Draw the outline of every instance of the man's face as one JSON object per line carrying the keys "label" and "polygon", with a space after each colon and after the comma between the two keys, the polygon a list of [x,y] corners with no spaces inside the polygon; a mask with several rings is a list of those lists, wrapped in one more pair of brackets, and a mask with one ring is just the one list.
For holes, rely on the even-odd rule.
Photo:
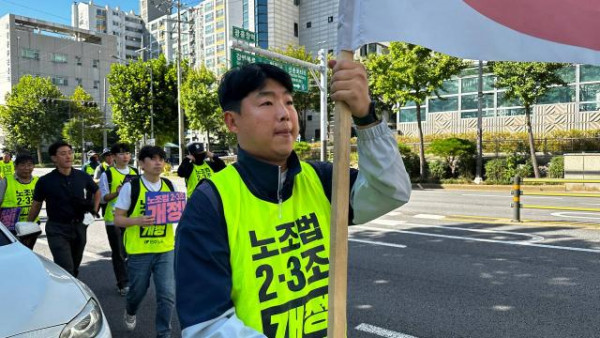
{"label": "man's face", "polygon": [[114,156],[113,154],[109,154],[104,156],[104,160],[108,165],[112,165],[114,161]]}
{"label": "man's face", "polygon": [[147,157],[140,161],[140,165],[144,172],[145,173],[147,173],[155,175],[160,175],[163,171],[165,164],[164,158],[156,155],[155,156],[151,158]]}
{"label": "man's face", "polygon": [[116,166],[121,167],[125,166],[130,162],[131,158],[131,153],[129,152],[120,152],[116,154],[115,155],[115,162]]}
{"label": "man's face", "polygon": [[11,159],[11,154],[9,153],[4,153],[3,156],[3,161],[5,162],[9,162]]}
{"label": "man's face", "polygon": [[73,152],[71,148],[67,146],[63,146],[59,148],[58,149],[55,156],[51,156],[52,161],[53,161],[58,168],[66,169],[71,167],[73,162]]}
{"label": "man's face", "polygon": [[15,166],[15,172],[17,176],[21,179],[27,180],[31,178],[34,167],[34,165],[32,161],[24,161],[26,162],[22,162]]}
{"label": "man's face", "polygon": [[237,134],[238,141],[242,149],[259,158],[272,164],[285,165],[299,132],[298,117],[293,102],[293,97],[284,86],[271,79],[267,79],[264,88],[251,92],[242,100],[240,114],[229,112],[225,112],[225,121],[230,131]]}

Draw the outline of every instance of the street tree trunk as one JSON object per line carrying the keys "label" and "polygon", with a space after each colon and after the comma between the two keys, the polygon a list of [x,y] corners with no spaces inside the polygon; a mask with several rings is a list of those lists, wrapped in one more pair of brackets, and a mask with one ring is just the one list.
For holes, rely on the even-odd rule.
{"label": "street tree trunk", "polygon": [[426,162],[424,152],[424,139],[422,127],[421,114],[421,106],[417,102],[416,109],[417,121],[419,140],[420,145],[419,149],[420,169],[420,181],[424,181],[425,180],[426,172],[426,166],[425,168]]}
{"label": "street tree trunk", "polygon": [[42,164],[43,163],[42,160],[41,145],[37,145],[36,149],[37,153],[38,160],[38,164]]}
{"label": "street tree trunk", "polygon": [[540,175],[537,161],[536,156],[535,146],[532,128],[531,123],[531,109],[530,105],[525,107],[526,117],[526,126],[528,134],[530,152],[531,162],[533,167],[535,178],[540,178]]}

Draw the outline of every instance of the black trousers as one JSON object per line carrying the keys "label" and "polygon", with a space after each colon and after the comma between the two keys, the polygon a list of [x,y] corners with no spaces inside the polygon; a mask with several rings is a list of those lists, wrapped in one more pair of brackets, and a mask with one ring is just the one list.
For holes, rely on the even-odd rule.
{"label": "black trousers", "polygon": [[87,239],[87,227],[82,223],[77,223],[67,224],[48,221],[46,224],[45,230],[50,250],[53,256],[54,262],[75,277],[77,277]]}
{"label": "black trousers", "polygon": [[106,225],[105,227],[108,238],[109,244],[111,248],[112,256],[112,263],[115,276],[117,281],[117,285],[119,289],[123,288],[128,286],[128,276],[126,262],[126,254],[123,242],[124,229],[114,225]]}

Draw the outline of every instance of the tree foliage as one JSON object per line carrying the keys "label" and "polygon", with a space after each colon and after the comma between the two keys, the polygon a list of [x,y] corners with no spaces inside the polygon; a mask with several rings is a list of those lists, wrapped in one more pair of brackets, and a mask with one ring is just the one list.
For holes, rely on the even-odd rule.
{"label": "tree foliage", "polygon": [[186,79],[182,86],[181,94],[182,104],[191,129],[204,131],[210,134],[224,131],[226,128],[223,120],[222,111],[219,105],[217,92],[218,86],[217,80],[215,75],[203,65],[200,69],[193,69],[188,72]]}
{"label": "tree foliage", "polygon": [[426,164],[424,152],[424,146],[421,115],[421,108],[428,96],[435,95],[439,97],[439,91],[444,89],[443,82],[457,74],[467,66],[466,62],[457,58],[442,54],[420,46],[398,42],[391,42],[387,54],[373,54],[364,62],[370,74],[369,79],[369,84],[372,94],[388,105],[404,105],[410,101],[416,103],[417,119],[417,124],[419,132],[420,148],[419,154],[420,162],[420,173],[421,179],[425,179]]}
{"label": "tree foliage", "polygon": [[0,108],[0,123],[6,133],[6,143],[17,150],[37,150],[38,162],[42,162],[41,153],[41,145],[45,142],[53,142],[60,133],[62,126],[67,114],[66,105],[61,102],[54,104],[47,104],[41,103],[41,98],[52,98],[59,99],[63,97],[59,89],[48,78],[34,77],[29,74],[21,78],[19,83],[12,88],[11,92],[6,95],[6,105]]}
{"label": "tree foliage", "polygon": [[84,102],[91,102],[95,99],[80,86],[78,86],[70,98],[70,115],[62,130],[62,134],[64,139],[71,144],[77,147],[81,147],[82,137],[82,126],[83,128],[83,134],[85,142],[92,142],[97,149],[102,146],[103,127],[104,125],[103,114],[98,106],[93,107],[85,106]]}
{"label": "tree foliage", "polygon": [[443,158],[450,169],[453,176],[454,176],[459,162],[462,159],[466,159],[474,156],[476,149],[476,145],[471,141],[465,139],[455,138],[444,139],[434,140],[429,147],[428,152]]}
{"label": "tree foliage", "polygon": [[[165,58],[162,54],[159,58],[147,61],[137,60],[127,65],[117,64],[113,65],[107,77],[110,84],[110,94],[108,101],[112,106],[113,120],[117,128],[117,133],[123,141],[133,143],[138,141],[151,132],[151,107],[153,112],[155,138],[157,146],[177,139],[178,129],[177,96],[177,72],[175,63],[168,64]],[[187,68],[186,64],[182,62],[182,79]],[[152,77],[152,91],[150,83]]]}
{"label": "tree foliage", "polygon": [[565,64],[555,63],[525,62],[495,62],[493,65],[493,71],[497,77],[496,87],[506,89],[505,96],[506,100],[517,99],[524,106],[526,115],[526,126],[529,138],[530,154],[534,172],[536,178],[540,177],[535,151],[534,137],[531,125],[531,109],[538,99],[545,95],[550,87],[556,85],[567,85],[560,76],[558,71],[565,67]]}

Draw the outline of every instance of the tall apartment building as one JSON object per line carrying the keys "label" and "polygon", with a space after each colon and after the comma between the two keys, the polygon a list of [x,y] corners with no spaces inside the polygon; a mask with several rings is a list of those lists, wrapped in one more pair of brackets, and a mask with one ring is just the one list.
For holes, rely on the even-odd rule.
{"label": "tall apartment building", "polygon": [[171,14],[171,9],[172,8],[168,7],[169,2],[164,0],[140,0],[140,15],[144,23],[147,23],[165,15]]}
{"label": "tall apartment building", "polygon": [[[149,34],[144,46],[150,47],[146,57],[150,58],[154,58],[163,53],[168,61],[172,62],[176,61],[178,44],[177,39],[177,13],[168,15],[164,15],[151,21],[146,24],[146,29]],[[193,8],[183,9],[181,13],[181,39],[182,59],[187,59],[191,65],[196,65],[196,49],[195,42],[197,38],[195,32],[197,13],[197,7],[191,7]]]}
{"label": "tall apartment building", "polygon": [[104,79],[110,70],[110,64],[118,61],[110,56],[116,55],[116,37],[69,26],[11,14],[7,14],[0,18],[0,44],[5,52],[0,53],[0,104],[5,104],[5,96],[24,74],[42,77],[49,77],[64,95],[72,95],[76,86],[80,85],[92,96],[96,102],[102,103],[104,99]]}
{"label": "tall apartment building", "polygon": [[305,46],[307,52],[310,52],[313,56],[317,56],[318,50],[323,49],[329,53],[334,53],[337,45],[337,21],[339,0],[301,0],[303,1],[296,0],[300,2],[299,7],[299,44]]}
{"label": "tall apartment building", "polygon": [[74,2],[72,5],[72,26],[75,27],[116,36],[117,43],[115,56],[122,60],[129,59],[134,59],[138,57],[136,51],[142,48],[142,44],[144,29],[142,18],[132,11],[128,12],[124,12],[117,7],[113,9],[107,6],[100,6],[93,3],[93,0],[87,3],[81,2],[82,3]]}

